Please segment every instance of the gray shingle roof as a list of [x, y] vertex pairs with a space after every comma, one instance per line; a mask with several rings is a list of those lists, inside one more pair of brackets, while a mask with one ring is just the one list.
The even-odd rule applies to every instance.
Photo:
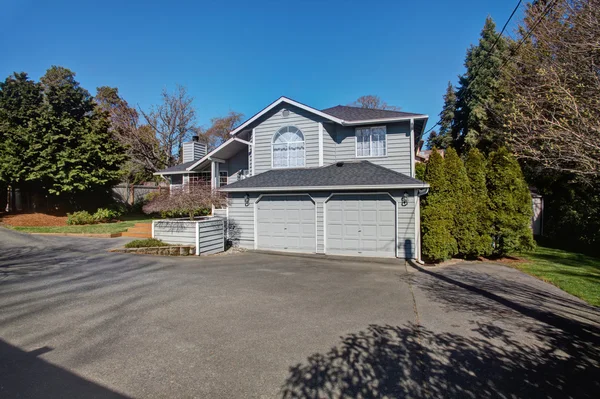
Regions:
[[157, 172], [155, 172], [159, 174], [162, 173], [185, 172], [187, 170], [185, 169], [199, 160], [193, 160], [195, 161], [190, 161], [183, 163], [164, 169]]
[[380, 119], [410, 117], [423, 117], [426, 115], [405, 112], [364, 108], [338, 105], [338, 106], [333, 107], [321, 110], [324, 113], [346, 121], [356, 121], [378, 119]]
[[426, 184], [418, 180], [367, 161], [360, 161], [356, 162], [346, 162], [316, 168], [274, 169], [222, 187], [224, 191], [231, 189], [246, 189], [251, 190], [280, 188], [284, 191], [298, 187], [306, 187], [383, 186], [421, 185], [426, 186]]

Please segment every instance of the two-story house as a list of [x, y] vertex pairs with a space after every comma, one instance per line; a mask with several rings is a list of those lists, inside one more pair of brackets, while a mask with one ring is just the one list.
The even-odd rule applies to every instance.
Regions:
[[416, 146], [424, 131], [428, 115], [342, 106], [319, 110], [282, 96], [232, 131], [230, 139], [208, 154], [199, 142], [188, 143], [184, 155], [184, 163], [157, 173], [171, 179], [171, 184], [184, 184], [199, 180], [210, 180], [213, 187], [229, 194], [228, 208], [215, 210], [215, 215], [226, 216], [229, 222], [230, 240], [243, 248], [344, 255], [410, 258], [419, 258], [419, 197], [427, 192], [428, 185], [414, 178]]

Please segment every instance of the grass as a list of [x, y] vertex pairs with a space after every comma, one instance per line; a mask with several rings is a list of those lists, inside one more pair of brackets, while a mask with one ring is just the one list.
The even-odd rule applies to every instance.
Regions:
[[148, 238], [150, 239], [145, 239], [135, 240], [125, 244], [125, 248], [136, 248], [155, 247], [168, 246], [170, 245], [160, 240], [152, 238]]
[[528, 262], [516, 264], [516, 268], [550, 283], [571, 294], [578, 297], [595, 306], [600, 306], [600, 259], [593, 257], [567, 251], [538, 246], [536, 250], [522, 255]]
[[123, 232], [134, 226], [137, 223], [150, 222], [152, 218], [144, 215], [126, 215], [121, 217], [119, 222], [94, 224], [92, 225], [73, 225], [46, 227], [47, 226], [5, 226], [18, 231], [30, 233], [72, 233], [95, 234], [110, 234]]

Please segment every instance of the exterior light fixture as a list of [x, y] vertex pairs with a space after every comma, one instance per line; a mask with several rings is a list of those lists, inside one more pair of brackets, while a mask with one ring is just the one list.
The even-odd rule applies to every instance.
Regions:
[[244, 203], [247, 208], [249, 206], [250, 198], [250, 197], [248, 193], [246, 193], [244, 197]]
[[405, 191], [402, 197], [401, 201], [401, 205], [403, 206], [407, 206], [408, 204], [408, 199], [409, 195], [407, 191]]

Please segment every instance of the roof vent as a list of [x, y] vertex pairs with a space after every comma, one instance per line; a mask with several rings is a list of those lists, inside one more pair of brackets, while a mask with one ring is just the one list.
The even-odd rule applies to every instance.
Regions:
[[338, 167], [342, 167], [344, 164], [344, 162], [342, 161], [340, 161], [336, 163], [337, 168]]
[[286, 118], [290, 115], [290, 111], [287, 109], [283, 109], [282, 111], [282, 115], [285, 119]]

